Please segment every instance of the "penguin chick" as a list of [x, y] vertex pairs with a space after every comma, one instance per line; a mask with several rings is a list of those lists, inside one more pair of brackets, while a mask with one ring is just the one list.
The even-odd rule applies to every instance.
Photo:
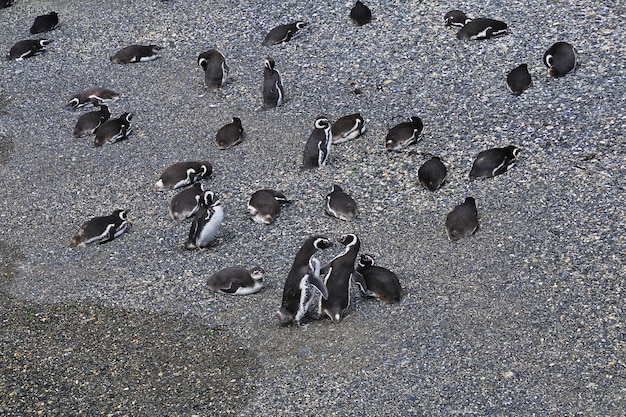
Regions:
[[224, 217], [222, 206], [220, 201], [212, 191], [205, 191], [203, 197], [201, 206], [195, 215], [190, 230], [188, 239], [183, 246], [187, 249], [202, 249], [207, 248], [217, 235]]
[[158, 58], [158, 53], [162, 48], [156, 45], [131, 45], [123, 48], [110, 57], [111, 62], [115, 64], [124, 64], [131, 63], [152, 61]]
[[23, 59], [39, 55], [46, 51], [46, 46], [52, 41], [48, 39], [33, 39], [31, 40], [23, 40], [18, 42], [10, 48], [10, 50], [7, 56], [8, 59], [14, 59], [17, 61], [22, 61]]
[[132, 132], [130, 122], [133, 116], [131, 113], [124, 113], [115, 119], [110, 119], [103, 123], [97, 130], [94, 142], [94, 147], [100, 147], [107, 143], [113, 143], [127, 139], [128, 135]]
[[110, 118], [110, 111], [106, 105], [100, 105], [99, 110], [86, 113], [80, 116], [75, 126], [73, 133], [74, 137], [78, 138], [87, 135], [96, 133], [99, 127]]
[[213, 291], [231, 295], [246, 295], [256, 293], [262, 289], [263, 283], [264, 270], [257, 266], [248, 269], [240, 266], [234, 266], [225, 268], [211, 275], [207, 280], [207, 286]]
[[223, 87], [226, 81], [230, 69], [226, 63], [224, 55], [215, 49], [211, 49], [200, 54], [197, 59], [198, 66], [204, 70], [205, 74], [204, 80], [205, 90]]
[[360, 288], [366, 297], [374, 297], [388, 303], [396, 303], [401, 301], [403, 293], [399, 280], [396, 274], [386, 268], [375, 265], [374, 259], [372, 255], [362, 254], [356, 268], [355, 282]]
[[456, 27], [461, 28], [473, 19], [467, 17], [465, 13], [459, 10], [451, 10], [445, 14], [443, 19], [444, 21], [444, 25], [448, 27], [452, 27], [452, 26]]
[[200, 207], [202, 203], [203, 194], [206, 190], [201, 183], [195, 183], [190, 187], [179, 192], [171, 199], [169, 211], [170, 217], [175, 221], [180, 221], [194, 216]]
[[360, 113], [356, 113], [344, 116], [339, 119], [333, 124], [331, 129], [332, 137], [332, 144], [334, 145], [346, 142], [356, 138], [363, 134], [365, 130], [364, 120]]
[[30, 29], [30, 34], [36, 34], [45, 32], [50, 31], [54, 29], [58, 26], [59, 22], [58, 15], [56, 12], [51, 12], [46, 15], [41, 15], [36, 17], [33, 24]]
[[512, 94], [518, 96], [530, 86], [532, 82], [531, 76], [527, 68], [527, 64], [523, 63], [514, 69], [509, 72], [507, 76], [507, 85]]
[[577, 53], [574, 47], [570, 44], [566, 42], [555, 42], [544, 54], [543, 61], [547, 68], [550, 76], [555, 77], [561, 77], [565, 75], [576, 68], [577, 64]]
[[262, 109], [267, 110], [282, 105], [284, 98], [284, 90], [280, 73], [275, 68], [275, 60], [271, 57], [268, 56], [264, 62], [264, 78], [262, 95], [263, 97], [263, 104]]
[[447, 176], [447, 168], [441, 161], [439, 157], [435, 156], [423, 164], [418, 170], [418, 177], [420, 184], [430, 191], [435, 191], [440, 188]]
[[219, 149], [226, 149], [236, 145], [240, 143], [244, 135], [244, 131], [242, 125], [241, 119], [237, 117], [233, 117], [233, 122], [223, 126], [217, 131], [216, 136], [216, 142]]
[[387, 150], [394, 151], [400, 150], [418, 141], [423, 128], [422, 120], [418, 117], [411, 117], [411, 121], [407, 122], [401, 123], [391, 128], [385, 138], [385, 145]]
[[112, 90], [104, 88], [89, 88], [71, 96], [67, 102], [68, 106], [76, 109], [87, 106], [108, 105], [119, 99], [119, 94]]
[[254, 222], [268, 225], [274, 222], [280, 212], [281, 204], [289, 203], [286, 197], [281, 193], [277, 191], [269, 189], [262, 189], [253, 193], [248, 202], [247, 207], [248, 213]]
[[372, 17], [372, 13], [370, 9], [359, 0], [357, 0], [350, 12], [350, 17], [354, 23], [358, 26], [362, 26], [370, 22]]
[[345, 221], [351, 221], [355, 219], [358, 214], [357, 204], [353, 198], [343, 191], [341, 187], [337, 185], [333, 185], [331, 193], [328, 194], [325, 199], [325, 209], [328, 214]]
[[509, 168], [514, 166], [521, 150], [513, 145], [502, 148], [494, 148], [483, 151], [479, 153], [474, 162], [469, 175], [470, 180], [489, 178], [498, 175], [505, 173]]
[[325, 166], [329, 156], [332, 143], [332, 139], [331, 126], [327, 118], [319, 116], [314, 123], [314, 128], [306, 143], [303, 155], [303, 169], [311, 169]]
[[160, 179], [156, 182], [155, 187], [156, 191], [174, 190], [200, 181], [210, 176], [212, 172], [212, 164], [208, 161], [186, 161], [176, 163], [169, 166], [162, 172]]
[[447, 230], [447, 234], [450, 241], [456, 241], [473, 234], [478, 227], [478, 219], [475, 199], [471, 197], [467, 197], [462, 204], [457, 205], [452, 211], [447, 214], [445, 225]]
[[281, 25], [275, 27], [268, 32], [262, 43], [265, 46], [269, 46], [278, 44], [289, 41], [297, 35], [299, 35], [301, 30], [308, 24], [302, 21], [297, 21], [289, 24]]
[[79, 229], [73, 238], [70, 245], [71, 247], [82, 246], [95, 242], [102, 244], [108, 242], [121, 235], [127, 228], [129, 224], [127, 216], [129, 211], [117, 209], [110, 216], [94, 217], [83, 224]]
[[508, 26], [505, 22], [487, 18], [477, 18], [466, 23], [456, 34], [457, 39], [464, 40], [482, 40], [506, 34]]

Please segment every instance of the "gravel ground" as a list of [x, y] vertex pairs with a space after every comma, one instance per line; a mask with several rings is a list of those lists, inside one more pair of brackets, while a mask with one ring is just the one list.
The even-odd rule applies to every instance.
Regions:
[[[22, 62], [0, 61], [0, 217], [4, 229], [0, 243], [1, 341], [0, 415], [160, 415], [351, 416], [546, 415], [623, 416], [626, 405], [626, 331], [624, 327], [625, 237], [625, 72], [624, 1], [529, 1], [442, 4], [434, 1], [369, 1], [375, 21], [357, 28], [347, 18], [351, 4], [327, 1], [23, 1], [0, 11], [2, 49], [27, 37], [35, 15], [58, 11], [62, 25], [47, 36], [54, 40], [44, 55]], [[274, 316], [294, 254], [307, 236], [320, 233], [335, 238], [346, 232], [358, 233], [363, 250], [397, 273], [407, 294], [399, 305], [386, 305], [354, 294], [348, 316], [338, 326], [325, 319], [302, 328], [279, 326]], [[173, 192], [157, 193], [152, 188], [162, 170], [172, 162], [209, 158], [215, 167], [209, 184], [222, 200], [226, 216], [215, 246], [205, 251], [183, 250], [190, 223], [175, 224], [166, 213]], [[94, 86], [113, 88], [123, 97], [111, 106], [112, 116], [134, 111], [134, 132], [127, 141], [94, 149], [91, 139], [73, 139], [71, 132], [79, 114], [63, 107], [71, 94]], [[327, 168], [300, 172], [301, 152], [317, 115], [326, 114], [331, 120], [358, 111], [368, 120], [365, 136], [333, 148]], [[214, 295], [203, 284], [207, 276], [220, 268], [235, 265], [261, 265], [267, 272], [264, 291], [243, 298]], [[114, 208], [129, 208], [133, 229], [109, 244], [71, 249], [68, 244], [80, 224], [92, 216], [109, 214]], [[459, 42], [440, 20], [451, 8], [507, 21], [511, 34], [483, 42]], [[513, 144], [523, 148], [519, 163], [508, 173], [486, 181], [469, 182], [467, 178], [474, 156], [483, 149]], [[271, 227], [252, 223], [243, 212], [248, 198], [258, 188], [276, 188], [293, 201]], [[452, 244], [445, 238], [445, 214], [470, 194], [477, 200], [480, 228], [474, 236]], [[231, 69], [228, 86], [204, 95], [196, 56], [211, 47], [222, 51]], [[579, 51], [580, 69], [560, 79], [550, 79], [541, 61], [545, 49], [558, 40], [570, 41]], [[282, 108], [261, 112], [262, 61], [270, 54], [282, 74], [288, 100]], [[389, 153], [382, 147], [386, 129], [417, 114], [425, 123], [422, 140], [403, 152]], [[358, 201], [361, 215], [350, 224], [325, 216], [321, 203], [335, 182]], [[429, 153], [440, 155], [450, 170], [446, 186], [432, 195], [419, 186], [416, 171]], [[107, 57], [130, 43], [155, 43], [165, 47], [155, 62], [122, 66], [111, 64]], [[298, 19], [311, 23], [302, 36], [283, 46], [261, 47], [261, 41], [270, 27]], [[216, 130], [239, 116], [248, 135], [242, 144], [221, 152], [213, 142]], [[528, 63], [534, 85], [518, 98], [507, 92], [505, 74], [522, 62]], [[319, 255], [325, 263], [341, 250], [336, 247]]]

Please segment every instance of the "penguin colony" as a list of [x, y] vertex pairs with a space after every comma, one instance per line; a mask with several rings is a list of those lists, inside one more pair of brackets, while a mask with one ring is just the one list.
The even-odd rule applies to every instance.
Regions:
[[[374, 257], [365, 253], [357, 260], [362, 243], [356, 234], [348, 233], [337, 241], [345, 248], [325, 266], [314, 256], [318, 251], [328, 249], [334, 245], [329, 238], [319, 235], [309, 236], [297, 252], [284, 284], [281, 306], [275, 314], [280, 324], [305, 323], [307, 318], [319, 319], [326, 316], [334, 323], [341, 322], [350, 306], [350, 291], [353, 281], [365, 296], [392, 303], [401, 301], [402, 289], [397, 274], [374, 264]], [[206, 181], [213, 171], [211, 161], [182, 161], [165, 168], [155, 186], [156, 191], [181, 190], [171, 200], [169, 214], [174, 221], [192, 220], [188, 238], [183, 246], [188, 249], [203, 249], [211, 246], [219, 233], [224, 214], [219, 197], [210, 190]], [[132, 113], [125, 112], [113, 119], [108, 106], [120, 99], [119, 93], [106, 88], [96, 87], [86, 89], [69, 97], [66, 105], [73, 109], [98, 107], [78, 117], [73, 133], [75, 139], [94, 134], [94, 147], [125, 140], [131, 132]], [[313, 129], [304, 146], [301, 168], [305, 170], [323, 168], [328, 162], [332, 146], [356, 139], [365, 132], [365, 120], [359, 112], [339, 118], [334, 124], [322, 114], [313, 121]], [[234, 295], [252, 294], [262, 290], [264, 271], [261, 267], [228, 266], [207, 278], [207, 287], [216, 292]], [[71, 247], [110, 242], [129, 229], [128, 210], [117, 208], [108, 216], [95, 217], [83, 223], [70, 242]], [[444, 26], [459, 28], [456, 37], [460, 40], [484, 40], [508, 34], [508, 24], [486, 17], [471, 19], [463, 11], [453, 10], [444, 15]], [[469, 180], [479, 180], [502, 174], [515, 165], [521, 148], [509, 145], [485, 150], [478, 154], [469, 173]], [[473, 197], [468, 196], [449, 212], [444, 223], [448, 238], [452, 243], [470, 236], [479, 228], [477, 204]], [[290, 203], [281, 191], [264, 189], [254, 192], [248, 201], [247, 212], [253, 222], [269, 225], [276, 221], [282, 205]], [[222, 53], [214, 48], [198, 54], [197, 64], [204, 72], [204, 90], [220, 89], [226, 84], [230, 70]], [[268, 110], [285, 104], [285, 89], [274, 59], [268, 55], [263, 65], [261, 109]], [[562, 77], [575, 70], [578, 64], [576, 51], [570, 43], [559, 41], [548, 48], [542, 59], [551, 77]], [[424, 125], [421, 117], [411, 116], [409, 120], [390, 128], [382, 143], [387, 151], [399, 151], [419, 141]], [[326, 213], [344, 221], [353, 221], [358, 215], [357, 202], [336, 183], [323, 202]], [[418, 169], [418, 178], [423, 187], [432, 192], [437, 191], [447, 180], [447, 167], [439, 157], [434, 156]], [[157, 45], [130, 45], [109, 56], [113, 64], [141, 63], [157, 59], [161, 47]], [[261, 44], [266, 47], [294, 41], [308, 25], [303, 20], [291, 23], [277, 26], [268, 32]], [[44, 38], [20, 40], [9, 50], [7, 58], [19, 61], [43, 54], [52, 40]], [[240, 143], [245, 135], [241, 118], [232, 117], [232, 122], [217, 130], [215, 141], [217, 148], [225, 150]], [[520, 95], [533, 84], [526, 62], [507, 73], [506, 82], [511, 94]], [[32, 35], [54, 30], [60, 23], [56, 12], [36, 17], [30, 29]], [[372, 11], [358, 0], [348, 15], [357, 27], [371, 23]], [[11, 0], [0, 2], [0, 8], [12, 6]], [[317, 304], [317, 311], [310, 315], [310, 308]]]

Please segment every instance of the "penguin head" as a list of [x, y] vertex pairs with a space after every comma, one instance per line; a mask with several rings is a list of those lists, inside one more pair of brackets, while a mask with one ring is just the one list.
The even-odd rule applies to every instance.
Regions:
[[358, 266], [362, 268], [365, 267], [370, 267], [375, 265], [375, 262], [373, 256], [368, 254], [362, 254], [358, 262]]
[[300, 30], [304, 29], [307, 25], [307, 23], [303, 21], [296, 21], [294, 24], [297, 29]]
[[326, 117], [322, 116], [318, 116], [315, 121], [314, 124], [315, 129], [326, 129], [330, 127], [330, 123], [328, 119]]
[[331, 193], [335, 193], [335, 192], [339, 193], [344, 191], [342, 189], [338, 184], [337, 186], [336, 184], [332, 186], [332, 190]]
[[162, 49], [164, 49], [160, 46], [156, 45], [149, 45], [149, 47], [152, 53], [156, 53]]
[[38, 43], [40, 47], [44, 47], [51, 43], [53, 41], [49, 39], [45, 39], [41, 38], [42, 39], [38, 39]]
[[319, 250], [324, 250], [331, 247], [333, 245], [331, 241], [330, 240], [326, 238], [321, 236], [317, 236], [315, 240], [313, 242], [313, 247]]
[[80, 103], [80, 102], [79, 98], [74, 98], [70, 100], [67, 103], [68, 106], [73, 108], [77, 108], [77, 107]]
[[472, 20], [466, 16], [465, 13], [459, 10], [451, 10], [445, 14], [443, 19], [444, 21], [444, 25], [449, 27], [453, 26], [458, 27], [462, 27], [470, 21]]
[[464, 203], [472, 206], [475, 208], [476, 208], [476, 203], [474, 198], [469, 196], [465, 198]]
[[358, 244], [359, 243], [359, 239], [358, 238], [355, 234], [351, 233], [352, 234], [346, 234], [342, 235], [339, 241], [341, 244], [347, 247], [351, 247]]
[[255, 266], [249, 270], [250, 274], [250, 275], [254, 281], [262, 281], [265, 272], [264, 269], [258, 266]]
[[235, 124], [241, 132], [242, 129], [243, 131], [242, 123], [241, 119], [237, 117], [233, 117], [233, 124]]
[[271, 73], [272, 72], [274, 71], [275, 63], [275, 59], [269, 56], [265, 59], [264, 64], [264, 68], [268, 69]]
[[519, 155], [521, 153], [521, 149], [515, 146], [511, 145], [505, 148], [511, 159], [516, 159]]
[[118, 218], [123, 221], [127, 221], [128, 217], [128, 210], [117, 209], [111, 214], [114, 216]]
[[206, 207], [214, 207], [220, 205], [220, 201], [217, 197], [213, 191], [205, 191], [203, 197], [203, 202]]
[[133, 114], [131, 113], [123, 113], [120, 117], [120, 119], [124, 120], [126, 123], [130, 123], [133, 117]]

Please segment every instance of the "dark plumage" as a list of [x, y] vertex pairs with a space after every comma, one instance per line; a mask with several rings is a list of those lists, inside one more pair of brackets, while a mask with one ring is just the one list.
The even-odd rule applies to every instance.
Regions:
[[411, 117], [411, 121], [407, 122], [401, 123], [391, 128], [385, 138], [385, 146], [387, 150], [392, 150], [396, 151], [406, 147], [413, 143], [417, 142], [420, 134], [423, 128], [423, 123], [419, 117]]
[[0, 0], [0, 9], [9, 7], [13, 4], [13, 0]]
[[94, 142], [94, 147], [100, 147], [107, 143], [113, 143], [124, 140], [128, 137], [132, 130], [130, 123], [133, 116], [131, 113], [124, 113], [115, 119], [110, 119], [103, 123], [97, 130]]
[[473, 234], [478, 227], [478, 220], [476, 204], [474, 198], [470, 197], [467, 197], [462, 204], [458, 205], [447, 215], [445, 225], [447, 230], [447, 234], [450, 241], [456, 241]]
[[507, 76], [507, 84], [510, 91], [515, 95], [520, 95], [524, 91], [531, 85], [532, 81], [531, 76], [527, 68], [527, 64], [523, 63], [514, 69], [509, 72]]
[[403, 293], [399, 280], [396, 274], [386, 268], [375, 265], [373, 256], [366, 254], [362, 254], [356, 268], [355, 282], [360, 288], [363, 293], [368, 297], [374, 297], [388, 303], [396, 303], [401, 301]]
[[110, 118], [110, 111], [106, 105], [100, 105], [99, 110], [86, 113], [80, 116], [74, 128], [73, 134], [76, 138], [96, 133], [99, 127]]
[[169, 166], [162, 172], [160, 179], [156, 182], [155, 187], [156, 191], [174, 190], [200, 181], [210, 176], [212, 172], [212, 164], [208, 161], [186, 161], [176, 163]]
[[171, 199], [169, 212], [172, 219], [176, 221], [180, 221], [194, 216], [202, 204], [203, 195], [206, 190], [201, 183], [196, 183], [191, 186], [179, 192]]
[[261, 43], [265, 46], [270, 46], [289, 41], [301, 31], [307, 24], [302, 21], [297, 21], [289, 24], [281, 25], [277, 26], [270, 30], [264, 39], [265, 40]]
[[358, 213], [357, 203], [351, 196], [344, 192], [339, 185], [333, 185], [332, 190], [325, 198], [325, 209], [328, 214], [345, 221], [352, 221], [357, 217]]
[[574, 47], [570, 44], [566, 42], [555, 42], [545, 53], [543, 59], [544, 64], [548, 67], [548, 72], [550, 76], [557, 77], [562, 77], [576, 68], [577, 64], [577, 53]]
[[262, 96], [263, 94], [263, 104], [262, 109], [267, 110], [282, 105], [284, 98], [284, 90], [280, 73], [275, 68], [275, 60], [271, 57], [268, 56], [264, 62], [264, 78]]
[[67, 102], [68, 107], [79, 108], [91, 105], [93, 106], [113, 103], [120, 98], [118, 93], [112, 90], [104, 88], [89, 88], [73, 95]]
[[253, 193], [248, 202], [247, 207], [248, 213], [253, 221], [263, 224], [272, 224], [280, 213], [281, 205], [289, 202], [283, 193], [269, 189], [262, 189]]
[[464, 40], [478, 40], [487, 39], [506, 34], [508, 26], [505, 22], [487, 18], [477, 18], [466, 23], [457, 33], [456, 38]]
[[248, 269], [241, 266], [234, 266], [225, 268], [211, 275], [207, 280], [207, 286], [213, 291], [231, 295], [246, 295], [255, 293], [261, 290], [263, 286], [263, 282], [264, 270], [257, 266]]
[[154, 45], [130, 45], [118, 51], [112, 56], [110, 58], [111, 62], [117, 64], [121, 64], [141, 62], [151, 61], [158, 58], [158, 51], [162, 49], [160, 46]]
[[361, 1], [357, 0], [354, 6], [350, 12], [350, 17], [355, 24], [359, 26], [363, 26], [371, 21], [372, 15], [371, 10], [365, 5]]
[[47, 45], [52, 41], [48, 39], [33, 39], [31, 40], [23, 40], [18, 42], [12, 46], [7, 56], [8, 59], [14, 59], [18, 61], [44, 53]]
[[430, 191], [435, 191], [440, 188], [447, 176], [447, 169], [438, 156], [434, 156], [423, 164], [418, 170], [418, 179], [423, 186]]
[[303, 156], [303, 169], [310, 169], [322, 167], [326, 165], [330, 152], [332, 141], [331, 126], [327, 118], [320, 116], [314, 121], [314, 128], [305, 145]]
[[521, 151], [521, 150], [513, 145], [502, 148], [494, 148], [483, 151], [479, 153], [474, 162], [469, 175], [470, 180], [489, 178], [501, 174], [505, 172], [516, 163], [516, 159]]
[[453, 27], [452, 26], [461, 28], [466, 24], [472, 20], [467, 17], [465, 13], [459, 10], [451, 10], [444, 15], [444, 25], [449, 27]]
[[109, 216], [96, 217], [89, 220], [81, 226], [73, 238], [70, 245], [71, 247], [82, 246], [95, 242], [102, 244], [110, 241], [122, 234], [127, 228], [129, 224], [127, 216], [129, 211], [117, 209]]
[[218, 88], [224, 86], [230, 69], [226, 63], [224, 55], [214, 49], [212, 49], [200, 54], [197, 59], [198, 65], [205, 73], [204, 82], [205, 90]]
[[240, 143], [244, 135], [244, 132], [240, 118], [236, 117], [233, 117], [233, 122], [223, 126], [217, 131], [216, 136], [216, 143], [219, 149], [226, 149]]
[[50, 31], [57, 27], [59, 23], [58, 14], [55, 12], [51, 12], [46, 15], [37, 16], [33, 24], [30, 29], [30, 33], [33, 34], [44, 33], [42, 32]]
[[360, 113], [355, 113], [350, 115], [344, 116], [339, 119], [333, 124], [331, 129], [332, 137], [332, 144], [338, 144], [343, 143], [358, 137], [365, 131], [364, 120]]

